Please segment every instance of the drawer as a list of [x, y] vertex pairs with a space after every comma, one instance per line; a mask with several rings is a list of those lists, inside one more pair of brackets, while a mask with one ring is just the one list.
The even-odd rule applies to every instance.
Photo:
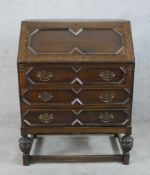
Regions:
[[110, 84], [121, 84], [125, 82], [126, 78], [126, 71], [124, 66], [111, 66], [113, 65], [105, 66], [100, 65], [96, 66], [87, 66], [83, 65], [75, 66], [62, 66], [57, 65], [57, 66], [36, 67], [28, 67], [26, 71], [25, 70], [25, 75], [27, 82], [33, 85], [41, 85], [60, 84], [65, 84], [73, 86], [74, 85], [78, 85], [99, 84], [105, 84], [103, 85]]
[[125, 89], [72, 89], [48, 89], [44, 88], [40, 89], [34, 88], [29, 88], [24, 91], [22, 95], [22, 100], [23, 104], [28, 105], [39, 105], [46, 106], [53, 105], [55, 106], [60, 105], [58, 106], [65, 105], [77, 106], [90, 105], [116, 105], [122, 105], [126, 104], [129, 100], [130, 98], [130, 94], [128, 90], [124, 88]]
[[66, 110], [55, 110], [33, 109], [31, 110], [23, 111], [22, 115], [23, 121], [23, 125], [26, 126], [30, 127], [39, 126], [66, 126], [70, 127], [85, 126], [122, 126], [126, 125], [130, 123], [130, 118], [129, 113], [125, 110], [110, 110], [112, 109], [106, 110], [84, 110], [80, 109]]

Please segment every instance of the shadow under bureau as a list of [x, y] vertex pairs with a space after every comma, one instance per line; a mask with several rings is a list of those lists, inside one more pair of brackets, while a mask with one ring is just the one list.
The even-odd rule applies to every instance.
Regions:
[[[37, 20], [33, 21], [23, 21], [21, 25], [21, 30], [18, 55], [18, 71], [21, 117], [21, 137], [19, 140], [20, 148], [23, 153], [23, 164], [28, 166], [30, 162], [43, 161], [117, 161], [121, 161], [125, 164], [129, 164], [129, 152], [133, 145], [131, 119], [133, 91], [134, 69], [134, 55], [132, 43], [132, 39], [130, 25], [130, 21], [103, 21], [97, 20], [73, 21], [58, 21]], [[49, 135], [51, 134], [113, 134], [119, 141], [122, 153], [118, 155], [61, 155], [57, 156], [47, 155], [30, 155], [30, 151], [32, 146], [33, 140], [40, 135]]]

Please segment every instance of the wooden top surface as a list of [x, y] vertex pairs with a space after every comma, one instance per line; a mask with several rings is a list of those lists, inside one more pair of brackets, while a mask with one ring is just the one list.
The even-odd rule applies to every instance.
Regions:
[[124, 21], [112, 20], [83, 20], [85, 21], [73, 20], [60, 21], [54, 20], [49, 21], [47, 20], [35, 20], [33, 21], [23, 21], [21, 25], [21, 29], [19, 46], [18, 55], [18, 62], [24, 63], [53, 62], [51, 63], [64, 62], [134, 62], [134, 56], [131, 33], [130, 22], [125, 20]]

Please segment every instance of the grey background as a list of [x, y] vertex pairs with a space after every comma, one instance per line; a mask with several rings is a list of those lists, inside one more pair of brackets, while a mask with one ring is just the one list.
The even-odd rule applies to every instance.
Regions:
[[[150, 101], [149, 103], [150, 95], [149, 91], [150, 81], [150, 62], [149, 58], [150, 46], [150, 0], [65, 0], [32, 0], [28, 1], [24, 0], [0, 0], [0, 174], [4, 175], [7, 174], [37, 174], [78, 174], [134, 174], [139, 175], [137, 174], [149, 175], [148, 170], [150, 170], [150, 136], [148, 135], [150, 126]], [[85, 164], [87, 163], [65, 164], [34, 164], [28, 167], [23, 167], [21, 164], [21, 153], [18, 148], [18, 139], [20, 136], [20, 122], [19, 109], [18, 92], [17, 79], [16, 62], [20, 25], [20, 21], [26, 19], [69, 19], [67, 18], [76, 19], [127, 19], [131, 20], [136, 60], [135, 82], [134, 91], [133, 118], [133, 135], [135, 140], [133, 149], [131, 155], [131, 164], [128, 166], [124, 166], [119, 163], [95, 163]], [[108, 147], [109, 140], [102, 137], [100, 141], [100, 136], [89, 137], [91, 136], [79, 137], [64, 136], [64, 138], [51, 136], [50, 139], [44, 138], [44, 142], [49, 144], [42, 147], [46, 150], [50, 150], [52, 153], [59, 152], [57, 153], [76, 152], [84, 153], [89, 152], [96, 153], [113, 149]], [[42, 143], [39, 143], [39, 147], [43, 143], [43, 139], [41, 138]], [[63, 138], [67, 142], [63, 143]]]

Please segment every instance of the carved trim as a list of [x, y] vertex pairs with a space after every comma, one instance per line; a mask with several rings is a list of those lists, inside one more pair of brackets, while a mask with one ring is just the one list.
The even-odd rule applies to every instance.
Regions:
[[[114, 72], [112, 71], [111, 73], [108, 68], [108, 70], [105, 70], [105, 72], [102, 71], [99, 76], [105, 81], [106, 81], [106, 84], [108, 82], [112, 84], [120, 84], [125, 80], [126, 76], [126, 74], [127, 74], [124, 66], [120, 66], [118, 70], [119, 70], [123, 73], [123, 77], [118, 81], [112, 82], [110, 81], [116, 76]], [[107, 71], [109, 72], [106, 72]]]
[[123, 77], [122, 78], [119, 82], [120, 82], [120, 84], [125, 80], [126, 76], [126, 72], [125, 67], [120, 66], [120, 70], [121, 69], [123, 73]]
[[122, 53], [121, 52], [125, 47], [124, 46], [122, 47], [117, 51], [116, 51], [115, 55], [116, 54]]
[[82, 50], [77, 47], [75, 47], [68, 53], [70, 54], [77, 53], [84, 54], [83, 51], [80, 51]]
[[28, 71], [24, 74], [26, 74], [26, 78], [30, 84], [31, 83], [33, 85], [37, 84], [30, 78], [29, 74], [34, 68], [33, 67], [29, 67]]
[[77, 67], [72, 66], [71, 67], [74, 71], [75, 72], [77, 73], [78, 72], [81, 70], [81, 67], [75, 68]]
[[24, 119], [24, 122], [29, 126], [33, 125], [28, 121], [29, 120]]
[[127, 103], [130, 99], [130, 91], [126, 88], [122, 89], [119, 90], [123, 93], [125, 93], [125, 97], [122, 101], [118, 102], [113, 102], [113, 100], [115, 97], [114, 92], [113, 94], [113, 90], [109, 92], [107, 91], [105, 91], [102, 93], [101, 94], [99, 97], [100, 100], [105, 103], [119, 104], [123, 104], [123, 105]]
[[32, 145], [33, 139], [32, 139], [28, 137], [22, 137], [19, 139], [19, 143], [20, 149], [25, 155], [28, 155], [30, 151]]
[[28, 48], [33, 54], [37, 55], [37, 53], [31, 46], [31, 42], [32, 36], [36, 34], [38, 31], [39, 33], [39, 29], [35, 29], [34, 31], [30, 33], [28, 43]]
[[122, 102], [122, 104], [126, 104], [130, 99], [130, 91], [126, 88], [122, 89], [127, 93], [128, 97]]
[[[65, 110], [65, 111], [70, 112], [71, 112], [75, 115], [71, 117], [75, 117], [75, 119], [82, 114], [83, 111], [88, 113], [93, 111], [93, 115], [96, 115], [97, 117], [97, 119], [102, 120], [100, 114], [103, 114], [107, 112], [109, 114], [113, 114], [114, 118], [114, 122], [112, 119], [109, 123], [108, 121], [104, 122], [90, 122], [84, 123], [84, 126], [101, 126], [105, 125], [110, 126], [123, 126], [127, 124], [129, 122], [130, 118], [130, 114], [125, 110], [120, 109], [116, 109], [112, 110], [113, 109], [104, 110], [100, 110], [92, 109], [88, 110], [78, 109], [67, 109], [69, 110]], [[40, 115], [41, 114], [47, 113], [49, 115], [58, 110], [54, 109], [51, 111], [47, 110], [49, 109], [39, 111], [40, 113], [35, 113], [35, 111], [31, 109], [26, 111], [22, 114], [22, 118], [23, 118], [25, 123], [29, 126], [44, 126], [47, 124], [43, 122], [39, 123], [38, 120], [37, 120]], [[51, 123], [50, 121], [49, 125], [54, 126], [71, 126], [71, 123], [61, 123], [58, 121]], [[117, 111], [118, 111], [118, 115], [122, 115], [123, 116], [122, 120], [119, 121], [121, 122], [116, 123], [115, 116], [114, 112]], [[31, 115], [35, 117], [35, 121], [32, 121]], [[62, 109], [58, 111], [64, 111], [64, 110]], [[31, 112], [31, 114], [27, 114]], [[61, 112], [60, 113], [59, 115], [61, 115]], [[57, 118], [57, 113], [56, 116]], [[53, 117], [55, 116], [50, 116]], [[94, 113], [95, 112], [97, 113]], [[117, 118], [117, 115], [116, 116]]]
[[75, 36], [79, 35], [83, 30], [83, 28], [78, 29], [80, 30], [74, 31], [73, 29], [69, 28], [69, 32], [70, 32]]
[[73, 88], [72, 87], [72, 91], [76, 94], [78, 94], [82, 89], [81, 88], [77, 90]]
[[28, 88], [24, 90], [22, 94], [22, 100], [25, 104], [30, 105], [32, 104], [25, 98], [26, 93], [29, 92], [29, 88]]
[[84, 83], [77, 77], [75, 78], [71, 81], [71, 83], [72, 85], [76, 83], [77, 82], [81, 85]]
[[129, 120], [130, 119], [126, 119], [122, 124], [123, 125], [127, 124]]
[[125, 48], [125, 44], [122, 33], [120, 32], [115, 28], [113, 28], [113, 31], [120, 36], [121, 43], [122, 47], [119, 47], [121, 48], [117, 50], [115, 54], [117, 54], [121, 53], [121, 51]]
[[81, 126], [83, 126], [83, 124], [79, 119], [75, 119], [72, 123], [71, 125], [73, 126], [77, 123]]
[[82, 101], [78, 98], [74, 99], [71, 103], [73, 105], [77, 103], [81, 105], [83, 105]]
[[[117, 68], [120, 73], [122, 73], [122, 76], [120, 80], [116, 81], [112, 82], [114, 81], [108, 82], [111, 84], [120, 84], [125, 80], [127, 72], [126, 71], [126, 67], [122, 66], [118, 67], [120, 68]], [[30, 84], [34, 85], [36, 84], [39, 85], [37, 84], [47, 83], [45, 82], [39, 82], [35, 81], [30, 78], [30, 72], [34, 71], [35, 67], [30, 67], [29, 67], [28, 71], [24, 74], [26, 74], [26, 78]], [[81, 85], [83, 85], [83, 82], [79, 79], [81, 78], [78, 77], [74, 78], [71, 82], [71, 84], [75, 84], [73, 83], [77, 82]], [[77, 68], [74, 67], [73, 69], [71, 65], [71, 70], [72, 68], [75, 72], [76, 69], [77, 72], [76, 73], [80, 71], [82, 68], [75, 69]], [[106, 82], [99, 82], [102, 83], [108, 83]], [[40, 68], [38, 67], [36, 67], [36, 68]]]
[[[22, 114], [23, 118], [25, 118], [25, 117], [30, 111], [31, 110], [27, 110]], [[31, 126], [32, 124], [27, 120], [26, 119], [22, 120], [28, 125]]]
[[129, 135], [130, 136], [126, 135], [122, 137], [121, 142], [121, 146], [124, 153], [127, 153], [132, 149], [133, 145], [133, 138]]
[[[46, 102], [44, 103], [49, 102], [52, 100], [53, 96], [54, 95], [50, 92], [45, 91], [38, 94], [40, 95], [38, 96], [41, 102]], [[116, 104], [121, 104], [123, 105], [127, 103], [130, 99], [130, 91], [126, 88], [122, 89], [121, 89], [123, 94], [124, 92], [125, 94], [125, 99], [119, 102], [114, 102], [115, 105]], [[33, 103], [35, 102], [31, 103], [28, 99], [27, 97], [26, 99], [26, 95], [30, 90], [30, 88], [28, 88], [24, 90], [22, 94], [22, 100], [25, 104], [30, 105], [34, 105], [39, 104], [39, 103], [40, 102]], [[107, 97], [108, 96], [104, 97], [105, 93], [104, 95], [105, 92], [99, 96], [99, 99], [103, 101], [105, 103], [107, 103], [112, 102], [113, 104], [113, 101], [112, 101], [115, 96], [114, 97], [113, 92], [110, 92], [110, 93], [112, 96], [107, 98]], [[78, 104], [83, 105], [83, 102], [78, 98], [74, 99], [71, 103], [73, 106], [76, 103], [80, 103]], [[79, 94], [80, 93], [82, 89], [80, 88], [77, 92], [76, 90], [72, 88], [72, 89], [75, 94]], [[109, 95], [107, 91], [106, 93]], [[46, 93], [44, 94], [41, 93]], [[64, 105], [66, 104], [61, 104]], [[40, 103], [41, 104], [43, 103]]]
[[77, 111], [75, 109], [71, 111], [77, 116], [83, 111], [82, 109]]
[[[95, 54], [93, 55], [108, 54], [119, 54], [124, 48], [124, 42], [123, 38], [122, 33], [121, 33], [115, 28], [104, 28], [110, 30], [111, 30], [118, 36], [119, 36], [121, 43], [120, 47], [116, 51], [112, 52], [85, 52], [81, 51], [81, 49], [77, 46], [75, 46], [72, 50], [67, 53], [64, 52], [60, 53], [56, 53], [58, 52], [49, 53], [37, 52], [32, 46], [32, 37], [37, 33], [40, 31], [47, 31], [52, 29], [36, 29], [32, 32], [29, 35], [28, 48], [32, 53], [36, 55], [39, 54], [69, 54], [78, 53], [83, 55], [86, 54], [91, 55]], [[76, 31], [74, 29], [70, 28], [69, 29], [67, 28], [60, 28], [59, 30], [65, 31], [64, 30], [69, 32], [73, 34], [73, 36], [77, 37], [78, 36], [79, 36], [81, 32], [85, 31], [92, 30], [92, 28], [81, 28]], [[93, 28], [93, 32], [95, 30], [100, 30], [103, 28], [96, 28], [98, 29]], [[58, 31], [58, 28], [53, 28], [54, 31]]]

